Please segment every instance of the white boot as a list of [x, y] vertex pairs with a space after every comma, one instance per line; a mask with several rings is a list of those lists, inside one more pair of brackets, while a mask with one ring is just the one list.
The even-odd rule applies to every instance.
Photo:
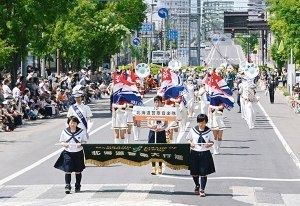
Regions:
[[115, 144], [120, 144], [120, 139], [116, 138], [114, 140]]
[[215, 140], [214, 143], [213, 147], [214, 151], [213, 153], [214, 155], [218, 155], [219, 154], [218, 147], [218, 140]]
[[139, 140], [140, 128], [141, 127], [133, 126], [133, 130], [134, 140], [137, 141]]
[[126, 134], [124, 143], [127, 144], [129, 143], [130, 138], [131, 134]]
[[218, 153], [220, 153], [220, 148], [222, 140], [218, 140], [218, 149], [217, 147]]
[[177, 141], [178, 132], [173, 131], [173, 136], [171, 142], [173, 144], [175, 144]]

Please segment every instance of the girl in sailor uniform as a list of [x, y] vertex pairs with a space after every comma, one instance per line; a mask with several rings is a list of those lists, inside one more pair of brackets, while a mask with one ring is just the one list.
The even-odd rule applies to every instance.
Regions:
[[65, 129], [62, 132], [59, 140], [65, 148], [58, 159], [54, 166], [56, 168], [61, 170], [65, 172], [65, 184], [66, 182], [65, 190], [65, 194], [69, 194], [71, 190], [71, 172], [75, 172], [76, 181], [75, 186], [75, 192], [80, 192], [81, 184], [80, 186], [82, 176], [81, 172], [85, 169], [83, 147], [80, 145], [87, 142], [86, 132], [82, 129], [77, 126], [80, 122], [78, 118], [74, 116], [68, 117], [67, 124], [70, 126]]
[[[167, 143], [166, 138], [166, 134], [165, 130], [168, 126], [168, 122], [160, 121], [149, 120], [147, 123], [147, 127], [150, 128], [148, 139], [148, 143]], [[154, 99], [155, 108], [156, 107], [162, 107], [162, 97], [160, 96], [156, 96]], [[151, 173], [152, 175], [156, 175], [156, 163], [154, 162], [152, 162], [152, 169]], [[158, 171], [159, 174], [162, 174], [162, 162], [159, 162]]]
[[[211, 174], [215, 172], [215, 168], [213, 159], [210, 151], [210, 147], [214, 145], [214, 137], [212, 131], [206, 125], [208, 121], [207, 115], [203, 114], [199, 114], [197, 117], [197, 121], [198, 125], [191, 129], [189, 133], [186, 138], [191, 146], [190, 163], [189, 169], [194, 181], [195, 185], [195, 194], [205, 198], [205, 189], [207, 181], [207, 175]], [[199, 176], [201, 177], [199, 183]]]

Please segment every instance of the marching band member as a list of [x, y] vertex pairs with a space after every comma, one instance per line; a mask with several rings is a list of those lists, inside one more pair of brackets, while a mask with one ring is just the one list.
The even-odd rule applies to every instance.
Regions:
[[80, 123], [78, 125], [79, 128], [83, 129], [87, 136], [88, 138], [88, 132], [90, 131], [93, 124], [91, 118], [93, 116], [90, 108], [88, 105], [84, 105], [82, 102], [82, 98], [83, 92], [79, 90], [72, 93], [75, 99], [75, 104], [69, 107], [68, 114], [67, 112], [67, 117], [74, 116], [75, 116], [79, 119]]
[[[148, 139], [148, 143], [167, 143], [166, 138], [166, 134], [165, 130], [168, 126], [168, 122], [151, 120], [148, 120], [147, 123], [147, 127], [151, 128], [150, 129]], [[157, 96], [155, 97], [154, 98], [154, 103], [155, 107], [162, 107], [162, 98], [161, 96]], [[152, 168], [151, 173], [152, 175], [156, 175], [156, 163], [154, 162], [152, 162]], [[158, 171], [159, 174], [162, 174], [162, 162], [159, 162]]]
[[247, 94], [248, 88], [248, 83], [246, 78], [245, 76], [242, 80], [240, 91], [241, 91], [240, 102], [241, 112], [241, 116], [244, 120], [246, 118], [245, 109], [245, 99], [249, 98], [248, 97], [248, 92]]
[[127, 116], [126, 111], [127, 103], [123, 101], [119, 101], [121, 102], [115, 103], [112, 106], [113, 109], [112, 114], [112, 126], [114, 130], [114, 135], [115, 139], [114, 140], [116, 144], [125, 143], [125, 136], [127, 128], [128, 128], [127, 123]]
[[208, 110], [207, 105], [208, 107], [206, 93], [206, 89], [202, 81], [199, 82], [199, 88], [200, 86], [199, 90], [198, 95], [200, 98], [200, 108], [201, 114], [206, 114], [207, 116]]
[[86, 132], [82, 129], [77, 126], [81, 123], [78, 118], [74, 116], [69, 116], [67, 122], [68, 126], [61, 134], [60, 139], [61, 144], [65, 147], [63, 151], [54, 166], [54, 167], [61, 170], [65, 172], [65, 184], [66, 182], [65, 191], [66, 194], [70, 194], [71, 188], [71, 172], [75, 172], [76, 181], [75, 186], [75, 192], [80, 192], [82, 175], [82, 171], [85, 169], [83, 147], [80, 145], [87, 142]]
[[253, 85], [250, 85], [247, 91], [247, 98], [243, 101], [245, 101], [245, 119], [248, 125], [249, 129], [253, 129], [254, 127], [255, 117], [255, 113], [253, 107], [253, 103], [257, 103], [258, 102], [258, 98], [255, 95], [255, 88], [256, 88], [255, 84], [251, 84]]
[[[180, 112], [178, 112], [179, 108], [177, 111], [177, 120], [176, 122], [172, 122], [169, 126], [168, 131], [169, 141], [173, 143], [177, 141], [176, 140], [178, 134], [178, 130], [179, 124], [178, 126], [178, 121], [182, 121]], [[171, 98], [166, 100], [165, 103], [166, 107], [176, 107], [178, 108], [181, 101], [181, 97], [176, 97], [178, 98]]]
[[126, 111], [127, 121], [127, 128], [128, 126], [127, 133], [127, 138], [125, 140], [126, 143], [129, 143], [129, 141], [131, 134], [131, 129], [134, 124], [134, 121], [132, 113], [133, 107], [135, 105], [131, 104], [127, 104], [127, 106], [125, 110]]
[[[195, 185], [195, 194], [201, 197], [205, 197], [205, 189], [207, 181], [207, 175], [211, 174], [215, 172], [215, 168], [213, 159], [210, 151], [210, 147], [214, 144], [214, 140], [213, 135], [210, 129], [206, 125], [208, 121], [207, 115], [203, 114], [199, 114], [197, 117], [197, 123], [198, 125], [191, 129], [186, 138], [191, 146], [190, 157], [190, 164], [189, 169], [194, 181]], [[199, 176], [201, 177], [199, 183]]]
[[219, 150], [221, 145], [222, 137], [225, 126], [223, 119], [223, 116], [224, 104], [219, 101], [216, 106], [211, 105], [209, 106], [212, 118], [211, 127], [211, 128], [213, 132], [215, 141], [214, 148], [214, 153], [215, 155], [219, 154]]
[[188, 93], [189, 98], [188, 101], [188, 117], [192, 117], [194, 110], [194, 91], [193, 78], [191, 77], [189, 77], [187, 82], [186, 86]]

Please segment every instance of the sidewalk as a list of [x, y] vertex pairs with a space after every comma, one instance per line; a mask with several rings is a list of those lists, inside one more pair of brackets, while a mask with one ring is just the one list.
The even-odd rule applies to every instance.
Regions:
[[274, 104], [270, 104], [269, 95], [265, 96], [263, 91], [258, 91], [258, 95], [260, 96], [260, 103], [275, 125], [285, 140], [296, 156], [299, 161], [300, 159], [300, 114], [296, 114], [288, 105], [288, 100], [283, 94], [283, 92], [278, 89], [275, 93], [275, 99]]

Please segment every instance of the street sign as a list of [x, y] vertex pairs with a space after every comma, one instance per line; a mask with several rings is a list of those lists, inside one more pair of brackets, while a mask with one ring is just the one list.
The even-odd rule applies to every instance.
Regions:
[[174, 40], [174, 41], [178, 39], [178, 31], [176, 30], [168, 30], [168, 39], [170, 40]]
[[159, 17], [165, 19], [163, 18], [167, 18], [168, 14], [168, 10], [165, 8], [160, 8], [158, 11], [158, 15]]
[[152, 24], [143, 24], [141, 28], [142, 31], [152, 31]]
[[244, 35], [241, 37], [246, 38], [250, 38], [250, 35]]
[[140, 42], [140, 39], [139, 38], [135, 38], [133, 41], [133, 44], [136, 46], [138, 46]]

